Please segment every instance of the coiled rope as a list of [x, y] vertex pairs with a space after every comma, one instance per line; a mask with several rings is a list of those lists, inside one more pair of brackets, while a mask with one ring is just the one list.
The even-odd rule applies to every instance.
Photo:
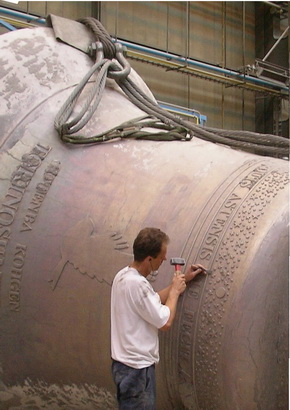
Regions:
[[[269, 134], [262, 134], [245, 131], [231, 131], [199, 126], [183, 119], [163, 109], [143, 92], [129, 77], [130, 66], [123, 54], [123, 48], [119, 43], [115, 43], [99, 21], [93, 18], [84, 18], [79, 21], [87, 26], [94, 34], [96, 41], [88, 51], [95, 60], [94, 65], [77, 86], [59, 111], [55, 119], [55, 127], [62, 141], [74, 144], [87, 144], [98, 143], [118, 138], [131, 138], [170, 141], [175, 140], [190, 140], [195, 137], [211, 142], [227, 145], [240, 150], [253, 151], [258, 154], [280, 157], [287, 157], [289, 153], [289, 139]], [[106, 132], [90, 137], [74, 134], [82, 129], [92, 117], [97, 108], [102, 96], [107, 77], [114, 79], [132, 103], [145, 112], [147, 116], [124, 123]], [[74, 109], [81, 94], [89, 82], [93, 83], [92, 88], [80, 112], [73, 117]], [[152, 129], [159, 130], [152, 133]], [[150, 131], [145, 130], [150, 127]]]

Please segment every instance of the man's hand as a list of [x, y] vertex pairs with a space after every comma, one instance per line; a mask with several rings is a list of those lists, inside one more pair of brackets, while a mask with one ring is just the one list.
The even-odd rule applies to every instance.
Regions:
[[181, 271], [176, 271], [174, 274], [172, 282], [172, 289], [178, 293], [178, 295], [179, 295], [185, 291], [186, 287], [185, 279], [185, 275], [180, 272]]
[[185, 281], [186, 283], [190, 281], [196, 277], [197, 275], [201, 273], [206, 274], [206, 269], [203, 265], [199, 264], [193, 264], [191, 265], [190, 265], [185, 274]]

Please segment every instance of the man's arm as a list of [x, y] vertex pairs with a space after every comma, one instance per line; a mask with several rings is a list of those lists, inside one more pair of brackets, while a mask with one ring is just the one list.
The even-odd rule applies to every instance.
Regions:
[[181, 274], [175, 274], [173, 278], [172, 284], [158, 293], [160, 297], [162, 303], [168, 307], [170, 311], [170, 315], [168, 320], [165, 325], [158, 330], [166, 331], [170, 328], [175, 318], [178, 299], [181, 293], [183, 293], [186, 287], [185, 280], [185, 276]]
[[169, 286], [162, 290], [158, 292], [162, 304], [165, 304], [167, 299], [172, 285], [169, 285]]
[[171, 326], [175, 317], [178, 299], [181, 293], [183, 293], [186, 287], [186, 283], [189, 282], [201, 272], [205, 273], [205, 268], [201, 265], [191, 265], [188, 269], [185, 275], [181, 274], [181, 272], [176, 272], [173, 279], [172, 284], [160, 291], [158, 293], [160, 297], [161, 303], [169, 307], [170, 311], [170, 315], [168, 320], [166, 324], [158, 330], [167, 331]]

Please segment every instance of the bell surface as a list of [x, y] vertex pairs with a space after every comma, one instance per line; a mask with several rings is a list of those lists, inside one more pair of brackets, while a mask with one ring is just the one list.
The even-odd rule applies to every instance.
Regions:
[[[55, 116], [62, 105], [93, 64], [88, 55], [56, 40], [51, 28], [35, 28], [16, 31], [0, 36], [1, 115], [0, 186], [0, 351], [1, 379], [5, 389], [0, 392], [0, 402], [8, 403], [7, 395], [15, 385], [48, 398], [51, 386], [59, 386], [52, 409], [62, 408], [64, 395], [70, 396], [71, 406], [80, 394], [89, 401], [94, 393], [107, 400], [103, 408], [114, 408], [115, 387], [111, 375], [110, 340], [110, 290], [115, 273], [132, 261], [132, 244], [138, 232], [146, 226], [159, 227], [170, 236], [167, 258], [156, 276], [149, 278], [156, 291], [170, 284], [174, 268], [169, 263], [170, 258], [180, 256], [188, 263], [201, 263], [213, 273], [200, 275], [189, 285], [179, 301], [177, 317], [171, 330], [160, 334], [160, 362], [157, 367], [158, 409], [248, 409], [286, 409], [288, 404], [288, 165], [286, 161], [235, 150], [195, 138], [190, 141], [146, 141], [127, 139], [86, 146], [62, 143], [54, 127]], [[107, 84], [97, 111], [82, 133], [91, 136], [130, 120], [145, 114], [130, 102], [111, 79]], [[153, 95], [134, 70], [130, 75], [148, 96]], [[26, 390], [27, 403], [21, 402], [24, 409], [31, 398]]]

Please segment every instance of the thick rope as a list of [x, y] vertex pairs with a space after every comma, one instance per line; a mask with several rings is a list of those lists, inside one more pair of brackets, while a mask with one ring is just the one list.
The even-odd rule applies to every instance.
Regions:
[[[289, 152], [289, 139], [269, 134], [261, 134], [245, 131], [232, 131], [199, 126], [167, 111], [159, 107], [157, 103], [147, 96], [128, 76], [130, 67], [120, 50], [119, 44], [114, 44], [110, 36], [100, 22], [92, 17], [78, 20], [87, 26], [94, 34], [96, 38], [100, 43], [96, 43], [96, 62], [61, 108], [55, 119], [55, 126], [62, 140], [66, 142], [78, 144], [98, 143], [116, 138], [137, 138], [157, 140], [190, 140], [193, 136], [210, 142], [217, 143], [248, 151], [253, 151], [259, 155], [288, 156]], [[101, 99], [107, 77], [114, 78], [129, 100], [149, 116], [151, 120], [143, 121], [138, 120], [126, 123], [106, 132], [90, 137], [71, 135], [82, 129], [92, 117]], [[78, 99], [88, 82], [92, 82], [92, 88], [81, 110], [75, 117], [71, 118]], [[152, 129], [162, 129], [162, 132], [152, 132]], [[151, 128], [149, 133], [145, 128]]]
[[115, 44], [113, 43], [111, 38], [109, 34], [106, 30], [101, 23], [101, 22], [94, 18], [90, 17], [85, 17], [87, 18], [82, 18], [78, 20], [79, 22], [84, 24], [94, 33], [96, 40], [96, 41], [100, 41], [103, 45], [104, 54], [105, 58], [107, 58], [111, 60], [115, 57]]
[[[112, 63], [110, 60], [104, 60], [95, 64], [82, 80], [75, 88], [73, 92], [68, 99], [62, 106], [55, 119], [55, 127], [61, 136], [77, 132], [84, 127], [91, 118], [96, 110], [101, 99], [104, 88], [105, 88], [106, 76], [108, 69]], [[69, 118], [72, 114], [77, 101], [89, 80], [97, 71], [96, 82], [92, 82], [93, 86], [91, 91], [85, 102], [83, 107], [77, 115], [68, 122]]]
[[[210, 142], [213, 142], [231, 146], [237, 148], [248, 150], [255, 149], [255, 152], [262, 154], [266, 153], [271, 155], [274, 154], [287, 156], [289, 152], [289, 141], [285, 139], [282, 140], [287, 142], [285, 147], [281, 147], [265, 145], [254, 142], [247, 142], [243, 137], [243, 140], [239, 134], [239, 139], [230, 138], [216, 134], [221, 130], [216, 130], [217, 133], [210, 132], [205, 128], [200, 127], [190, 122], [184, 120], [179, 117], [164, 110], [147, 97], [129, 78], [120, 83], [119, 85], [133, 103], [150, 115], [154, 115], [162, 121], [166, 123], [171, 123], [188, 128], [188, 130], [193, 132], [192, 135]], [[278, 138], [280, 142], [281, 137], [273, 136]], [[254, 134], [257, 140], [258, 134]], [[231, 137], [233, 134], [226, 134]], [[253, 136], [253, 133], [247, 133], [250, 134]]]
[[[175, 127], [171, 125], [165, 125], [164, 123], [160, 123], [157, 119], [153, 119], [149, 115], [132, 121], [125, 122], [105, 132], [103, 132], [92, 137], [84, 137], [80, 135], [63, 135], [62, 139], [64, 142], [76, 144], [94, 144], [119, 138], [148, 139], [146, 140], [164, 141], [166, 137], [166, 141], [181, 140], [187, 139], [188, 134], [187, 130], [181, 127]], [[154, 133], [144, 130], [144, 128], [153, 128], [163, 130], [163, 132], [156, 132]]]

